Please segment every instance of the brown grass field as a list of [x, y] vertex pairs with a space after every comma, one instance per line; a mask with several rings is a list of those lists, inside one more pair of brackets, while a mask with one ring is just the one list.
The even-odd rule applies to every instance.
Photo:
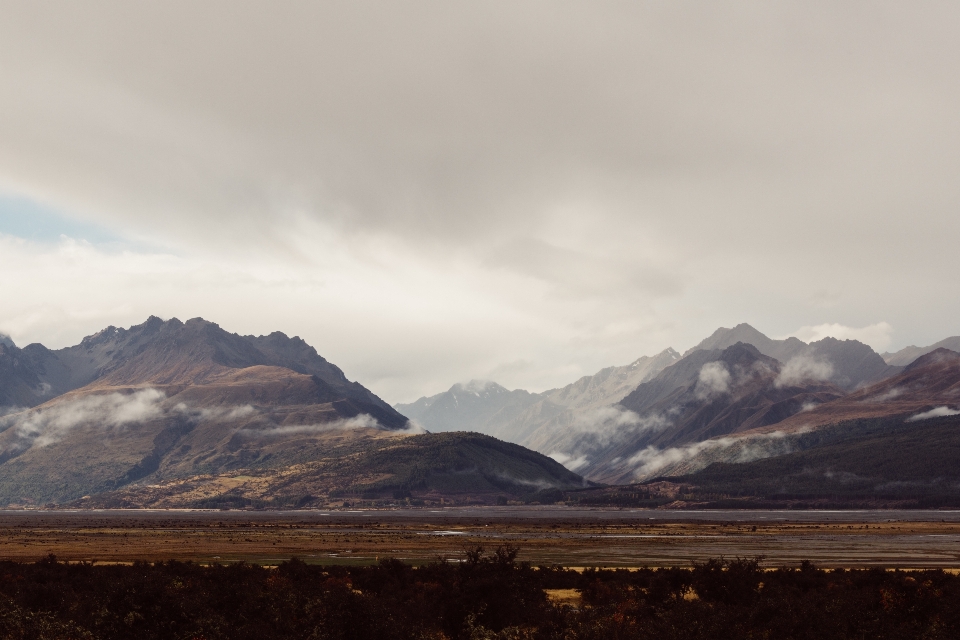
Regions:
[[370, 564], [391, 556], [416, 565], [443, 557], [453, 560], [463, 557], [465, 549], [509, 544], [521, 548], [520, 559], [539, 565], [626, 567], [687, 566], [706, 559], [763, 556], [765, 566], [792, 566], [807, 558], [824, 567], [845, 567], [960, 568], [960, 516], [955, 512], [916, 512], [782, 513], [776, 518], [760, 512], [724, 512], [697, 519], [662, 511], [578, 511], [550, 510], [529, 512], [489, 509], [429, 511], [425, 510], [332, 512], [154, 511], [67, 512], [49, 511], [8, 511], [0, 513], [0, 559], [35, 560], [52, 553], [62, 560], [113, 563], [175, 559], [205, 563], [242, 561], [271, 565], [295, 556], [315, 564]]

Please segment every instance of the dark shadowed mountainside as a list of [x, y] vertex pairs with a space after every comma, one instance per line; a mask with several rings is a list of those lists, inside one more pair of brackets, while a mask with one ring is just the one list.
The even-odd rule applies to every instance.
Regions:
[[11, 342], [0, 342], [0, 415], [19, 408], [33, 406], [52, 395], [49, 386], [38, 375], [29, 356]]
[[960, 506], [960, 414], [909, 422], [901, 418], [877, 418], [846, 422], [804, 437], [821, 441], [804, 446], [803, 450], [775, 457], [740, 464], [716, 463], [697, 473], [678, 477], [673, 481], [689, 485], [688, 498], [692, 503], [707, 499], [732, 506], [737, 498], [744, 507], [757, 502], [805, 502], [812, 506], [841, 506], [845, 504], [866, 507], [889, 506], [898, 508]]
[[320, 451], [285, 469], [279, 476], [269, 464], [252, 465], [241, 472], [226, 473], [215, 477], [201, 475], [128, 487], [74, 503], [80, 507], [239, 507], [263, 504], [275, 499], [300, 506], [327, 503], [331, 500], [394, 500], [442, 502], [454, 500], [477, 503], [494, 502], [498, 499], [556, 500], [560, 491], [588, 486], [583, 479], [547, 457], [514, 444], [476, 433], [441, 433], [377, 439], [362, 444], [352, 441]]

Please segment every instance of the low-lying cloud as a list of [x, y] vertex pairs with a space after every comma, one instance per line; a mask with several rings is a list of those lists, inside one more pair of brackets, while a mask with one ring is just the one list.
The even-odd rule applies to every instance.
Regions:
[[632, 437], [642, 433], [662, 431], [672, 424], [666, 416], [660, 414], [640, 415], [619, 405], [611, 405], [578, 414], [575, 420], [571, 426], [585, 437], [593, 444], [605, 444], [628, 436]]
[[319, 433], [341, 430], [374, 429], [382, 428], [379, 423], [373, 416], [367, 414], [360, 414], [354, 417], [323, 423], [300, 425], [287, 425], [271, 427], [263, 429], [253, 429], [249, 428], [241, 429], [238, 433], [244, 436], [265, 438], [289, 435]]
[[829, 380], [834, 372], [834, 367], [830, 362], [805, 355], [799, 355], [789, 360], [784, 366], [774, 382], [777, 388], [787, 387], [810, 381], [822, 381]]
[[637, 480], [645, 480], [658, 475], [688, 473], [700, 470], [715, 462], [744, 463], [778, 455], [789, 453], [793, 450], [792, 443], [785, 433], [778, 431], [764, 434], [738, 437], [730, 436], [716, 438], [683, 446], [663, 449], [649, 446], [631, 457], [626, 463], [633, 468]]
[[201, 421], [211, 421], [224, 422], [248, 418], [258, 413], [258, 410], [251, 405], [220, 407], [193, 408], [184, 403], [179, 403], [173, 408], [173, 412], [187, 414]]
[[[120, 428], [153, 420], [173, 418], [186, 419], [193, 423], [213, 422], [220, 423], [261, 424], [263, 428], [242, 427], [237, 432], [240, 436], [266, 438], [300, 433], [304, 434], [369, 428], [378, 429], [383, 428], [375, 418], [367, 414], [323, 423], [300, 425], [277, 425], [268, 414], [250, 405], [215, 407], [194, 407], [182, 402], [170, 407], [164, 392], [154, 389], [145, 389], [127, 394], [116, 392], [63, 400], [49, 406], [0, 414], [0, 454], [14, 455], [33, 447], [42, 448], [60, 441], [71, 430], [79, 427]], [[417, 434], [425, 432], [418, 424], [410, 422], [404, 430], [395, 433]]]
[[863, 402], [872, 403], [885, 402], [883, 401], [891, 400], [903, 394], [904, 390], [899, 387], [894, 387], [878, 395], [868, 397], [863, 400]]
[[731, 378], [731, 374], [723, 362], [716, 361], [707, 363], [701, 368], [695, 393], [698, 399], [703, 400], [727, 393], [729, 392]]
[[89, 424], [97, 424], [111, 429], [160, 417], [164, 413], [161, 404], [166, 398], [163, 392], [153, 389], [145, 389], [131, 394], [113, 393], [93, 395], [58, 403], [52, 406], [9, 414], [0, 419], [0, 424], [5, 430], [14, 429], [16, 442], [7, 446], [17, 449], [26, 448], [30, 446], [43, 447], [59, 441], [65, 433], [78, 426]]
[[585, 455], [581, 455], [577, 457], [560, 452], [555, 452], [548, 454], [548, 456], [571, 471], [575, 471], [589, 463], [589, 458]]
[[563, 423], [563, 432], [569, 435], [558, 442], [547, 441], [533, 446], [538, 450], [552, 450], [549, 456], [573, 471], [586, 467], [589, 463], [592, 452], [601, 451], [614, 443], [665, 430], [672, 424], [668, 416], [657, 413], [642, 416], [619, 405], [610, 405], [576, 414], [570, 423]]
[[960, 410], [955, 410], [945, 406], [941, 406], [930, 410], [916, 414], [908, 418], [905, 422], [913, 422], [933, 418], [960, 415]]

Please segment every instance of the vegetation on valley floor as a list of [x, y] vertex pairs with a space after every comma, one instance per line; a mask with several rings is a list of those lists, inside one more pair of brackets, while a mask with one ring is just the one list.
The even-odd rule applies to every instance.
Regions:
[[940, 571], [821, 570], [806, 562], [798, 568], [763, 569], [758, 559], [713, 560], [685, 569], [575, 571], [553, 567], [533, 567], [517, 560], [517, 548], [501, 547], [491, 553], [469, 548], [462, 562], [437, 561], [417, 568], [389, 558], [372, 567], [310, 566], [294, 559], [272, 569], [246, 564], [203, 566], [181, 562], [123, 565], [66, 564], [50, 557], [35, 563], [0, 562], [0, 636], [7, 638], [158, 638], [209, 639], [278, 638], [395, 639], [404, 638], [493, 639], [790, 638], [846, 639], [955, 638], [960, 636], [960, 577]]

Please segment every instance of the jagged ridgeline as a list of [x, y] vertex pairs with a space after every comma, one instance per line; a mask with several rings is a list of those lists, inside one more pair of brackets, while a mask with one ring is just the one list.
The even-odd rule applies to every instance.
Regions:
[[[751, 496], [782, 502], [788, 496], [846, 501], [909, 500], [913, 504], [960, 504], [960, 488], [943, 469], [960, 468], [960, 440], [948, 426], [937, 431], [930, 420], [960, 420], [960, 337], [948, 338], [926, 347], [912, 347], [881, 355], [860, 341], [825, 338], [807, 344], [797, 338], [771, 339], [745, 323], [731, 328], [721, 328], [682, 355], [671, 349], [621, 367], [610, 367], [567, 386], [537, 394], [476, 381], [398, 408], [436, 428], [470, 428], [492, 433], [549, 455], [592, 481], [622, 485], [661, 479], [677, 486], [700, 487], [689, 504], [717, 504], [718, 496]], [[640, 507], [674, 502], [681, 491], [628, 488], [624, 490]], [[586, 494], [604, 494], [609, 491], [590, 489]]]
[[580, 477], [540, 454], [490, 438], [416, 433], [404, 416], [325, 359], [301, 339], [277, 332], [266, 336], [239, 336], [199, 318], [184, 322], [154, 318], [128, 329], [108, 328], [72, 347], [53, 351], [35, 343], [20, 349], [7, 339], [0, 346], [0, 504], [31, 505], [77, 501], [77, 505], [168, 506], [228, 505], [295, 506], [327, 504], [332, 500], [386, 498], [491, 501], [532, 496], [544, 490], [583, 486]]

